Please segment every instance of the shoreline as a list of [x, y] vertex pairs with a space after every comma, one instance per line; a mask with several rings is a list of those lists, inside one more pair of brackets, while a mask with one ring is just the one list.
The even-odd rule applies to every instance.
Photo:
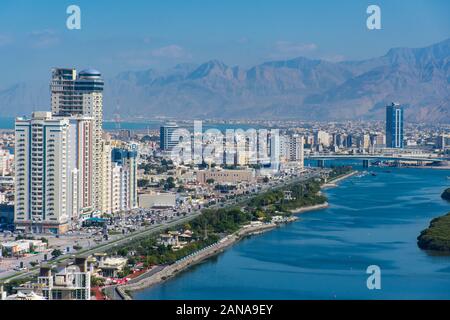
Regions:
[[359, 172], [357, 170], [353, 170], [353, 171], [349, 173], [335, 178], [330, 180], [321, 186], [321, 189], [323, 189], [337, 187], [339, 182], [348, 178], [354, 175]]
[[321, 210], [329, 207], [329, 203], [327, 202], [324, 203], [310, 206], [308, 206], [289, 210], [292, 214], [296, 215], [307, 212]]
[[[178, 261], [171, 265], [165, 267], [160, 271], [153, 274], [135, 283], [116, 286], [115, 290], [123, 300], [133, 300], [133, 297], [128, 293], [131, 292], [146, 289], [163, 282], [175, 276], [179, 273], [198, 263], [222, 252], [227, 248], [233, 245], [241, 240], [245, 237], [255, 234], [260, 234], [271, 230], [281, 225], [276, 223], [269, 223], [255, 226], [246, 225], [234, 233], [225, 237], [218, 242], [195, 253]], [[325, 203], [289, 210], [293, 215], [297, 215], [306, 212], [324, 209], [328, 207], [330, 203], [326, 202]], [[336, 183], [354, 175], [358, 172], [356, 170], [349, 173], [331, 180], [333, 184], [327, 183], [321, 186], [321, 189], [329, 187], [337, 187]], [[294, 216], [287, 221], [281, 224], [286, 224], [299, 220]]]
[[[277, 227], [280, 224], [272, 223], [263, 224], [255, 226], [247, 225], [243, 227], [234, 233], [225, 237], [218, 242], [176, 262], [168, 266], [156, 273], [133, 284], [128, 284], [117, 286], [116, 290], [122, 298], [124, 300], [132, 300], [132, 297], [126, 292], [143, 290], [159, 283], [163, 282], [194, 265], [199, 263], [204, 260], [223, 252], [227, 248], [238, 242], [243, 238], [255, 234], [260, 234], [271, 230]], [[292, 219], [288, 222], [292, 222], [298, 219]]]

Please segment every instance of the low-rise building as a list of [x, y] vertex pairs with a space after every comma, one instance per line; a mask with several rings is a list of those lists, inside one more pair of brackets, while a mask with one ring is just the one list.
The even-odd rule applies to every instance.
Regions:
[[142, 208], [151, 208], [155, 207], [164, 208], [171, 208], [175, 207], [176, 203], [176, 194], [174, 193], [169, 193], [162, 192], [160, 193], [147, 193], [139, 194], [139, 207]]
[[172, 250], [176, 251], [177, 250], [181, 249], [190, 242], [193, 234], [193, 232], [189, 230], [186, 230], [182, 233], [178, 231], [170, 231], [165, 234], [162, 234], [159, 236], [158, 243], [165, 246], [171, 246]]
[[108, 277], [117, 278], [119, 273], [122, 271], [127, 264], [127, 259], [122, 257], [108, 257], [104, 259], [102, 259], [99, 263], [98, 268], [99, 268], [103, 277]]
[[255, 174], [253, 170], [202, 170], [197, 172], [197, 182], [201, 184], [205, 184], [209, 181], [214, 181], [214, 183], [228, 183], [235, 184], [243, 182], [247, 182], [251, 183], [255, 181]]
[[1, 244], [2, 250], [4, 250], [8, 256], [17, 256], [25, 254], [30, 252], [30, 244], [28, 240], [19, 240], [15, 241], [5, 242]]
[[69, 265], [65, 264], [59, 265], [54, 269], [50, 266], [45, 265], [41, 266], [40, 273], [38, 280], [38, 287], [44, 297], [49, 300], [91, 300], [91, 288], [90, 284], [91, 280], [91, 275], [87, 267], [87, 261], [89, 257], [76, 257], [74, 264]]

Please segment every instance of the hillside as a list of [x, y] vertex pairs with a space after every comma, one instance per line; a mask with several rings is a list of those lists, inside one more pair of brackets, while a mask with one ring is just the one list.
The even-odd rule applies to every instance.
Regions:
[[[166, 71], [148, 70], [123, 72], [112, 78], [106, 79], [104, 106], [105, 116], [110, 117], [117, 113], [124, 117], [144, 116], [149, 117], [156, 115], [162, 116], [200, 118], [204, 117], [227, 118], [292, 118], [311, 120], [384, 119], [384, 105], [394, 101], [401, 103], [406, 109], [405, 117], [409, 121], [440, 122], [450, 123], [450, 38], [439, 43], [423, 48], [397, 48], [389, 50], [385, 56], [361, 61], [348, 61], [335, 63], [322, 60], [314, 60], [301, 57], [283, 61], [270, 61], [245, 69], [238, 66], [229, 66], [219, 60], [212, 60], [199, 65], [191, 64], [182, 64]], [[29, 112], [34, 108], [48, 105], [48, 83], [37, 86], [22, 84], [0, 90], [0, 116], [13, 116]]]

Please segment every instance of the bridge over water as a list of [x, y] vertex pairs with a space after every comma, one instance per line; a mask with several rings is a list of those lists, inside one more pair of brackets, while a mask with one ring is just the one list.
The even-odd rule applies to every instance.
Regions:
[[311, 154], [305, 156], [305, 160], [318, 160], [318, 167], [324, 167], [326, 160], [354, 159], [363, 161], [363, 167], [370, 167], [370, 160], [390, 161], [394, 161], [399, 165], [400, 161], [415, 161], [418, 165], [422, 165], [425, 162], [435, 162], [450, 161], [450, 158], [446, 157], [434, 157], [427, 154], [422, 155], [420, 154], [361, 154], [351, 155], [329, 154]]

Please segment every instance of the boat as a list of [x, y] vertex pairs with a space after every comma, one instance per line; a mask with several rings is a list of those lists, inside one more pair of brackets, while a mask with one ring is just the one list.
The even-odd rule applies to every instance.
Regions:
[[376, 174], [372, 172], [371, 174], [372, 176], [376, 176]]

